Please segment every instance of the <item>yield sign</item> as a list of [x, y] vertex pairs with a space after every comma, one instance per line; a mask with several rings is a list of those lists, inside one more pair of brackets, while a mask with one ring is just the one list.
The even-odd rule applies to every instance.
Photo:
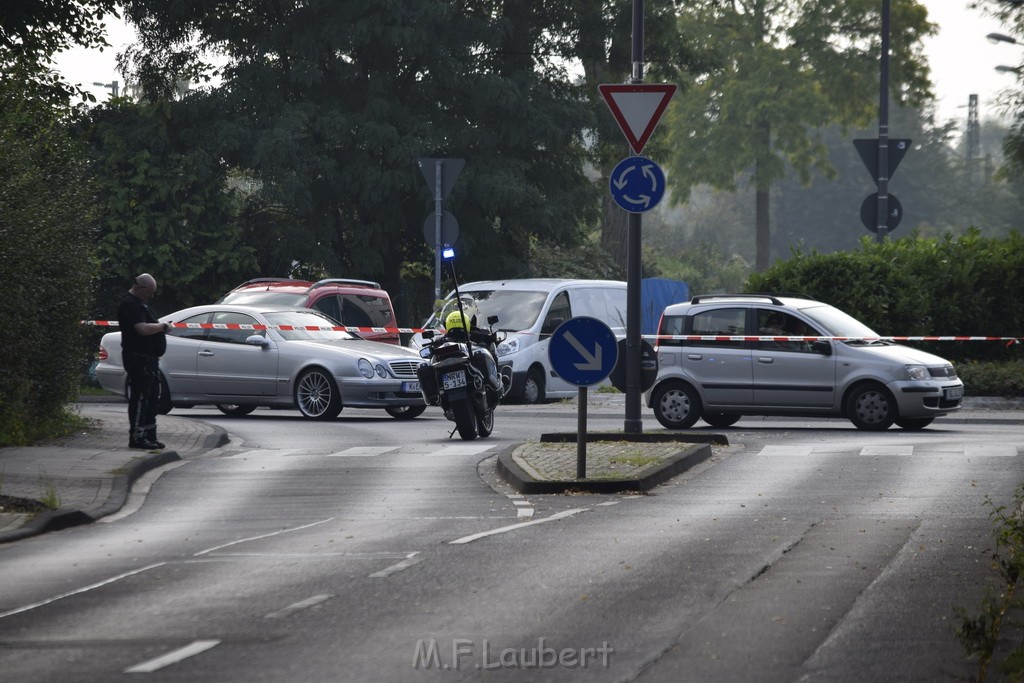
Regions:
[[677, 88], [676, 84], [601, 84], [599, 89], [634, 153], [639, 155], [655, 129]]

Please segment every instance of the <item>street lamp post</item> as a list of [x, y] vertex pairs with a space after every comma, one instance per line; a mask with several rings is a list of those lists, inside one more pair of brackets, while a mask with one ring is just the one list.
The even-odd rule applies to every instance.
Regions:
[[97, 82], [93, 82], [93, 85], [103, 87], [110, 89], [114, 98], [119, 97], [119, 84], [118, 80], [113, 80], [109, 83]]

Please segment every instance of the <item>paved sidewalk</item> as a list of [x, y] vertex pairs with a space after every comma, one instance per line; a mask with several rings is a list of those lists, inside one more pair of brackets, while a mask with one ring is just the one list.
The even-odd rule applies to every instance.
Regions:
[[158, 416], [158, 434], [168, 448], [161, 451], [147, 451], [127, 448], [127, 408], [123, 402], [86, 402], [74, 404], [75, 409], [95, 426], [41, 446], [0, 449], [0, 494], [37, 501], [56, 503], [57, 509], [37, 514], [0, 512], [0, 544], [40, 533], [90, 522], [115, 512], [123, 506], [134, 481], [147, 471], [174, 461], [196, 457], [228, 442], [227, 434], [221, 429], [196, 420], [166, 415]]

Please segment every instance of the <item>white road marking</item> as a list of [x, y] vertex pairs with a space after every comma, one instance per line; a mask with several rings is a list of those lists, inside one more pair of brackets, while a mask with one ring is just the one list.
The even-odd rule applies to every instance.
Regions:
[[269, 533], [247, 538], [241, 539], [209, 548], [192, 555], [196, 557], [238, 544], [271, 537], [285, 533], [306, 529], [315, 526], [334, 520], [334, 517], [293, 528], [284, 529]]
[[228, 456], [224, 459], [243, 459], [258, 458], [287, 456], [297, 452], [301, 449], [254, 449]]
[[275, 619], [286, 617], [296, 612], [324, 602], [335, 596], [331, 594], [316, 595], [288, 606], [278, 611], [265, 615], [264, 618]]
[[340, 451], [328, 454], [326, 457], [359, 457], [376, 456], [398, 450], [399, 446], [368, 446], [366, 447], [353, 447]]
[[913, 455], [914, 446], [910, 445], [872, 445], [863, 447], [859, 454], [863, 456], [908, 456]]
[[535, 512], [533, 505], [527, 500], [521, 500], [513, 499], [512, 501], [517, 510], [517, 517], [521, 518], [526, 517], [532, 517]]
[[814, 448], [812, 445], [787, 446], [767, 445], [760, 451], [759, 455], [768, 456], [809, 456]]
[[150, 673], [210, 649], [219, 644], [220, 640], [197, 640], [187, 646], [129, 668], [125, 669], [124, 673]]
[[467, 455], [475, 455], [486, 451], [493, 447], [489, 444], [485, 445], [450, 445], [442, 446], [439, 450], [425, 454], [429, 457], [454, 456]]
[[511, 525], [492, 530], [463, 537], [449, 542], [449, 544], [466, 544], [482, 538], [503, 533], [516, 530], [530, 526], [559, 520], [565, 518], [590, 510], [590, 508], [580, 508], [578, 509], [572, 509], [555, 514], [549, 517], [529, 521]]
[[968, 458], [981, 457], [1016, 457], [1018, 454], [1018, 448], [1013, 446], [990, 446], [988, 447], [966, 447], [963, 452]]
[[419, 552], [413, 552], [408, 555], [405, 560], [390, 566], [380, 571], [370, 574], [368, 578], [383, 578], [404, 570], [423, 561], [425, 557], [416, 557]]
[[123, 573], [108, 579], [77, 589], [58, 595], [49, 599], [28, 605], [5, 612], [0, 613], [0, 619], [28, 611], [43, 606], [50, 604], [64, 598], [86, 592], [109, 584], [122, 579], [165, 565], [167, 563], [162, 562], [153, 564], [128, 572]]

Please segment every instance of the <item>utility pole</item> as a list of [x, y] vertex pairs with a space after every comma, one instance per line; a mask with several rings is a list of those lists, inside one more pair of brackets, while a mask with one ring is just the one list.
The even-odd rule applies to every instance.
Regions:
[[888, 194], [889, 172], [888, 146], [889, 140], [889, 75], [891, 0], [882, 0], [882, 21], [879, 108], [879, 127], [877, 169], [877, 228], [876, 237], [878, 243], [882, 243], [888, 231], [889, 214], [889, 198]]
[[[642, 275], [641, 250], [642, 214], [630, 213], [628, 217], [627, 234], [627, 282], [626, 369], [625, 416], [623, 430], [627, 433], [642, 433], [641, 404], [641, 299]], [[644, 57], [643, 53], [644, 31], [644, 0], [634, 0], [632, 17], [631, 84], [641, 84], [644, 77]]]

